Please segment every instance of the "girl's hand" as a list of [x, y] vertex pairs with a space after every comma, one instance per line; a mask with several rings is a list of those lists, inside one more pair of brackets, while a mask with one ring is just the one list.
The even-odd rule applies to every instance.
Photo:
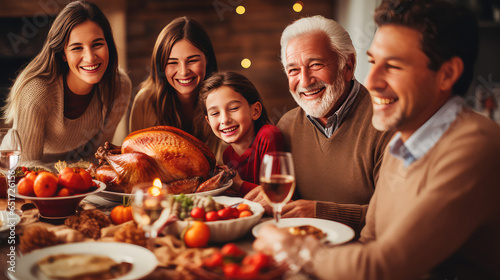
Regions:
[[[234, 171], [236, 175], [232, 178], [233, 182], [233, 183], [230, 188], [238, 193], [239, 193], [242, 183], [243, 185], [243, 181], [241, 178], [239, 174], [236, 170], [232, 170]], [[227, 165], [223, 165], [219, 167], [225, 170], [225, 171], [229, 171], [230, 169]]]
[[239, 192], [241, 188], [242, 183], [243, 185], [243, 181], [240, 176], [238, 172], [235, 170], [236, 175], [235, 176], [232, 180], [233, 180], [233, 185], [232, 183], [231, 189], [232, 189], [239, 193]]

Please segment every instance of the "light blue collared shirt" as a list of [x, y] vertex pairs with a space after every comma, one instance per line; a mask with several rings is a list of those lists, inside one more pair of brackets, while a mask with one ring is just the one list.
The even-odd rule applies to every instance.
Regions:
[[454, 96], [447, 101], [438, 111], [409, 137], [406, 142], [402, 141], [400, 132], [399, 131], [389, 143], [389, 150], [392, 155], [400, 159], [404, 162], [404, 166], [407, 167], [411, 164], [425, 155], [439, 140], [449, 127], [455, 120], [458, 115], [462, 110], [464, 105], [464, 99], [458, 96]]
[[327, 118], [327, 122], [325, 128], [317, 119], [307, 115], [307, 118], [329, 139], [333, 134], [340, 126], [359, 93], [361, 87], [359, 82], [356, 80], [354, 80], [353, 85], [350, 92], [348, 96], [340, 108], [331, 116]]

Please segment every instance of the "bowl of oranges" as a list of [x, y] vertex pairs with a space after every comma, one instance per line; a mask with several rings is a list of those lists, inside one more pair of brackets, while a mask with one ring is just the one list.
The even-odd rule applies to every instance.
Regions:
[[29, 172], [18, 182], [17, 186], [16, 197], [31, 201], [37, 208], [41, 217], [48, 219], [61, 219], [75, 214], [77, 208], [80, 203], [86, 196], [99, 193], [106, 188], [105, 184], [97, 180], [93, 180], [90, 174], [84, 168], [76, 168], [66, 167], [57, 174], [46, 171], [33, 171]]

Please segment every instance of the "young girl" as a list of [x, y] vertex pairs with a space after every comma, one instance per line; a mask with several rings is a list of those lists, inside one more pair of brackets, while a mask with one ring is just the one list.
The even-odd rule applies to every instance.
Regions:
[[47, 165], [58, 160], [75, 161], [81, 158], [91, 161], [95, 159], [95, 151], [106, 141], [112, 141], [117, 125], [127, 109], [131, 92], [131, 84], [128, 76], [118, 70], [118, 56], [110, 25], [105, 16], [96, 5], [85, 1], [75, 1], [66, 5], [53, 22], [41, 51], [19, 74], [9, 94], [5, 111], [5, 120], [18, 130], [22, 146], [22, 159], [25, 165]]
[[211, 132], [209, 127], [203, 119], [203, 114], [198, 106], [200, 85], [208, 77], [218, 70], [214, 50], [208, 35], [199, 23], [187, 17], [179, 17], [170, 22], [160, 33], [154, 47], [151, 59], [151, 72], [147, 79], [142, 83], [133, 103], [129, 124], [131, 132], [141, 129], [159, 125], [168, 125], [184, 130], [206, 143], [221, 161], [220, 142]]
[[255, 86], [243, 75], [233, 72], [216, 73], [204, 82], [200, 94], [200, 103], [205, 114], [206, 119], [215, 135], [230, 145], [223, 153], [223, 161], [227, 166], [236, 170], [238, 174], [233, 180], [232, 188], [242, 197], [259, 184], [259, 174], [261, 162], [265, 153], [273, 151], [284, 151], [284, 145], [283, 136], [277, 127], [271, 124], [266, 110], [263, 106], [261, 98]]

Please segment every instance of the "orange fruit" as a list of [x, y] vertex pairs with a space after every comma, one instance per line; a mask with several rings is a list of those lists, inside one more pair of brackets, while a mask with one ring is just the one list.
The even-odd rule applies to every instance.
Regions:
[[92, 177], [89, 172], [82, 168], [80, 168], [78, 172], [81, 176], [84, 182], [85, 182], [85, 186], [87, 190], [92, 187], [94, 183]]
[[40, 172], [36, 171], [31, 171], [27, 173], [25, 177], [25, 178], [29, 178], [30, 179], [34, 182], [36, 178]]
[[248, 204], [242, 203], [238, 205], [237, 208], [240, 212], [242, 212], [246, 210], [250, 210], [250, 206]]
[[62, 197], [71, 196], [71, 191], [67, 188], [62, 188], [58, 191], [57, 192], [56, 196], [58, 197]]
[[49, 172], [41, 172], [36, 178], [34, 182], [34, 191], [36, 196], [39, 197], [51, 197], [55, 195], [57, 190], [57, 188], [58, 178], [53, 174]]
[[31, 179], [24, 177], [19, 182], [17, 188], [18, 186], [18, 190], [19, 194], [29, 196], [35, 196], [34, 187], [34, 183]]
[[210, 230], [208, 226], [203, 222], [199, 221], [194, 221], [191, 226], [186, 232], [184, 235], [184, 240], [185, 244], [189, 247], [195, 248], [200, 247], [205, 247], [208, 243], [210, 235]]
[[253, 212], [248, 210], [247, 210], [240, 212], [239, 217], [239, 218], [251, 216], [253, 215]]
[[91, 182], [88, 186], [87, 184], [82, 177], [79, 172], [79, 171], [69, 167], [65, 167], [59, 174], [59, 178], [58, 181], [59, 185], [60, 185], [69, 189], [77, 193], [81, 193], [86, 192], [91, 186]]

